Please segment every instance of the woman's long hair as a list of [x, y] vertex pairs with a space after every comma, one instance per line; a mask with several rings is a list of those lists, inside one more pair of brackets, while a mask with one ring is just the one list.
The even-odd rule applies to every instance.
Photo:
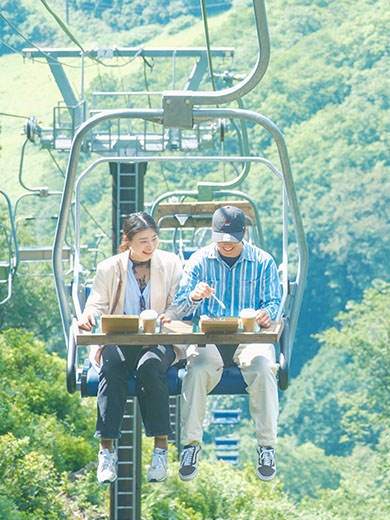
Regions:
[[139, 232], [150, 228], [154, 230], [158, 235], [158, 229], [156, 224], [154, 220], [151, 216], [146, 213], [142, 211], [128, 215], [124, 221], [122, 231], [122, 239], [121, 243], [119, 247], [119, 253], [129, 250], [130, 246], [130, 242], [135, 234]]

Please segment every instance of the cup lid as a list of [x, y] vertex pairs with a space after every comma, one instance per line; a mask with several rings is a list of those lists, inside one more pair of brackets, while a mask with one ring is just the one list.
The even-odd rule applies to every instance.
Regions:
[[140, 319], [143, 320], [153, 320], [158, 318], [158, 312], [152, 309], [147, 309], [143, 311], [142, 311], [140, 315]]
[[251, 308], [245, 308], [240, 311], [239, 316], [241, 318], [255, 318], [256, 316], [256, 310]]

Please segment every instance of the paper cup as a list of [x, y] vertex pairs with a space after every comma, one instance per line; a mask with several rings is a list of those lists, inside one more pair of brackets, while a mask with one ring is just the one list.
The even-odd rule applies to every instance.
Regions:
[[241, 320], [242, 330], [245, 332], [253, 332], [255, 328], [256, 322], [256, 312], [254, 309], [246, 308], [248, 309], [243, 309], [241, 310], [239, 315]]
[[154, 333], [156, 330], [156, 326], [158, 315], [157, 311], [151, 309], [149, 310], [145, 310], [141, 312], [140, 317], [142, 324], [143, 332], [146, 333]]

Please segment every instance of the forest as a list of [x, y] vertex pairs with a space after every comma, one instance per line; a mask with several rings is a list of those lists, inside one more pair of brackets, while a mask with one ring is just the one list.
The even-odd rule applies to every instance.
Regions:
[[[242, 100], [246, 108], [265, 115], [280, 127], [287, 143], [309, 250], [309, 269], [293, 352], [291, 381], [288, 390], [280, 395], [279, 441], [276, 452], [279, 476], [270, 484], [257, 482], [254, 470], [255, 441], [246, 396], [209, 397], [211, 410], [216, 405], [242, 409], [240, 426], [225, 430], [240, 436], [240, 461], [237, 468], [215, 462], [212, 441], [219, 431], [212, 423], [205, 430], [206, 443], [199, 477], [189, 485], [178, 480], [176, 454], [171, 450], [169, 479], [159, 487], [142, 482], [142, 519], [149, 520], [251, 519], [360, 520], [386, 518], [390, 513], [390, 264], [389, 87], [389, 10], [384, 0], [276, 0], [266, 3], [272, 58], [262, 82]], [[3, 456], [0, 462], [0, 508], [3, 520], [107, 519], [108, 490], [95, 483], [97, 442], [94, 438], [95, 401], [65, 392], [65, 348], [50, 266], [46, 264], [38, 277], [16, 275], [11, 299], [0, 307], [0, 443]], [[29, 60], [21, 57], [23, 47], [58, 47], [205, 46], [198, 0], [153, 1], [103, 0], [94, 2], [47, 0], [33, 2], [4, 0], [0, 10], [0, 189], [8, 193], [13, 204], [24, 190], [17, 181], [23, 136], [19, 135], [24, 119], [33, 115], [48, 126], [60, 95], [44, 59]], [[216, 72], [248, 73], [255, 62], [257, 51], [251, 0], [208, 1], [210, 38], [214, 47], [235, 47], [234, 59], [214, 61]], [[156, 62], [115, 60], [111, 65], [89, 61], [85, 73], [85, 97], [91, 101], [96, 90], [157, 90], [171, 87], [171, 65], [166, 61]], [[36, 143], [26, 147], [24, 181], [28, 186], [47, 185], [61, 191], [67, 160], [66, 153], [47, 152]], [[267, 250], [280, 257], [281, 229], [275, 222], [281, 209], [273, 187], [255, 167], [246, 181], [245, 190], [254, 194], [261, 211]], [[195, 175], [204, 175], [203, 180], [215, 180], [221, 173], [216, 167], [203, 174], [195, 167], [177, 177], [173, 169], [149, 168], [145, 197], [149, 203], [167, 189], [195, 186]], [[92, 187], [85, 201], [93, 216], [85, 216], [84, 234], [107, 233], [110, 215], [97, 187]], [[249, 127], [251, 151], [274, 160], [276, 151], [267, 134]], [[65, 67], [76, 90], [80, 91], [80, 63], [74, 60]], [[177, 64], [176, 81], [182, 85], [191, 70], [183, 63]], [[48, 244], [52, 244], [54, 228], [50, 223], [42, 234]], [[143, 437], [143, 459], [148, 460], [152, 445]], [[7, 227], [6, 211], [0, 199], [0, 225]], [[50, 11], [55, 13], [71, 33], [71, 39]], [[23, 241], [32, 236], [28, 227], [20, 231]], [[58, 197], [47, 212], [56, 212]], [[24, 210], [35, 212], [34, 200]], [[235, 146], [229, 134], [225, 145]], [[6, 253], [2, 242], [0, 262]], [[0, 286], [0, 302], [6, 287]]]

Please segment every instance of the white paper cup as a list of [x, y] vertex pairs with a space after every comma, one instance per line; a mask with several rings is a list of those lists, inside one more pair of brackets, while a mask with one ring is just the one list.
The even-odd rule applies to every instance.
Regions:
[[239, 316], [241, 320], [242, 330], [245, 332], [253, 332], [255, 328], [256, 322], [256, 310], [250, 308], [246, 308], [241, 310]]
[[141, 312], [140, 317], [142, 324], [143, 332], [146, 333], [154, 333], [156, 330], [156, 326], [158, 315], [157, 311], [156, 311], [152, 309], [148, 309]]

